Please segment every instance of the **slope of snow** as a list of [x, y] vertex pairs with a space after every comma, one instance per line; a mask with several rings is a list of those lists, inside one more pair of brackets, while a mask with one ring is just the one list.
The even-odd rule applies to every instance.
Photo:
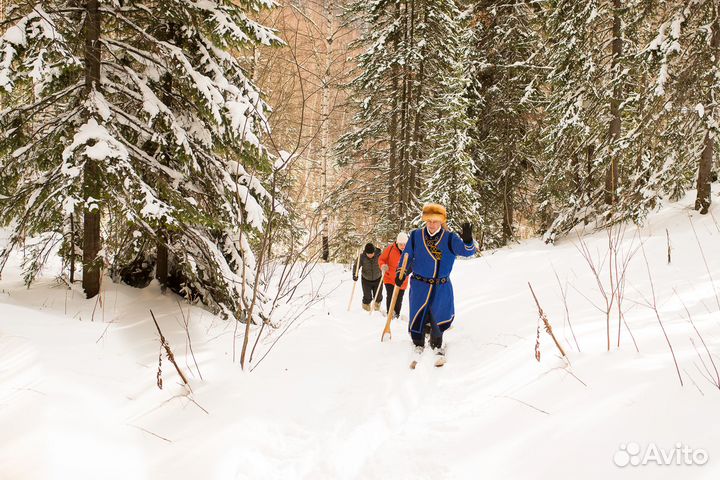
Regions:
[[[346, 312], [352, 285], [348, 269], [337, 265], [320, 266], [314, 274], [313, 285], [327, 295], [284, 332], [287, 323], [263, 336], [253, 359], [253, 372], [242, 372], [233, 358], [233, 326], [196, 307], [181, 306], [190, 317], [189, 333], [202, 380], [193, 363], [176, 296], [161, 294], [157, 285], [139, 290], [105, 281], [102, 302], [84, 299], [78, 286], [69, 291], [48, 274], [29, 290], [22, 286], [16, 257], [0, 281], [0, 479], [229, 479], [282, 478], [359, 479], [714, 478], [720, 473], [720, 433], [715, 427], [720, 389], [712, 384], [716, 372], [684, 310], [686, 305], [716, 364], [720, 350], [720, 257], [716, 253], [720, 238], [717, 204], [706, 217], [691, 210], [692, 195], [655, 213], [644, 228], [628, 227], [619, 248], [623, 255], [642, 244], [653, 279], [650, 283], [642, 250], [637, 250], [628, 267], [623, 310], [640, 352], [624, 328], [617, 348], [617, 315], [611, 315], [611, 352], [607, 351], [605, 315], [590, 303], [603, 304], [594, 278], [578, 250], [579, 238], [568, 238], [551, 247], [536, 239], [457, 263], [453, 275], [458, 320], [446, 336], [449, 363], [439, 370], [428, 351], [415, 371], [407, 369], [412, 354], [405, 321], [394, 321], [392, 341], [379, 342], [384, 322], [382, 314], [362, 312], [357, 291], [351, 312]], [[155, 386], [160, 340], [148, 312], [151, 307], [195, 393], [188, 397], [169, 361], [162, 359], [163, 391]], [[541, 330], [541, 362], [534, 360], [538, 312], [526, 283], [530, 281], [572, 365], [561, 359], [548, 335]], [[672, 456], [671, 465], [616, 466], [639, 446], [641, 458], [652, 445]], [[603, 258], [609, 238], [603, 231], [582, 237], [595, 258]], [[655, 290], [658, 312], [678, 360], [683, 388], [656, 313], [647, 306]], [[707, 454], [703, 465], [679, 465], [684, 447]], [[555, 275], [567, 287], [567, 311]], [[577, 351], [566, 317], [571, 320], [581, 353]], [[667, 234], [672, 245], [672, 263], [667, 262]], [[706, 265], [691, 225], [705, 251]], [[237, 331], [238, 358], [243, 328]]]

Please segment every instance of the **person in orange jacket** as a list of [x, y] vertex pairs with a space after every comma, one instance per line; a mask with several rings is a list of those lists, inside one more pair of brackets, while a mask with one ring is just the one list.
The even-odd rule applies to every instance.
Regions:
[[[384, 275], [383, 280], [386, 290], [387, 308], [385, 309], [389, 311], [395, 283], [395, 273], [399, 267], [402, 252], [406, 245], [409, 236], [404, 232], [400, 232], [397, 236], [396, 241], [385, 248], [379, 259], [379, 264]], [[399, 291], [394, 311], [394, 317], [399, 318], [402, 305], [403, 295], [408, 286], [408, 279], [406, 278]]]

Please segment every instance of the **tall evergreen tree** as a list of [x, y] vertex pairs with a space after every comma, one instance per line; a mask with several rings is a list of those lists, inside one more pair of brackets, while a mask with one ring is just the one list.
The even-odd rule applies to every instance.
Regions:
[[644, 210], [633, 205], [638, 199], [631, 193], [637, 190], [634, 180], [645, 179], [650, 165], [639, 164], [637, 154], [644, 150], [641, 120], [638, 113], [643, 91], [644, 64], [638, 55], [642, 45], [639, 29], [650, 16], [644, 2], [627, 2], [623, 0], [578, 2], [558, 0], [548, 2], [548, 8], [543, 10], [545, 35], [549, 40], [545, 62], [550, 68], [547, 83], [547, 114], [544, 118], [543, 141], [545, 148], [542, 161], [543, 171], [539, 200], [547, 240], [551, 240], [581, 222], [596, 219], [602, 222], [642, 217]]
[[374, 0], [369, 2], [357, 0], [349, 11], [349, 15], [362, 26], [363, 34], [356, 45], [362, 51], [357, 57], [357, 75], [351, 86], [358, 109], [354, 122], [354, 129], [339, 140], [340, 155], [347, 161], [362, 162], [372, 170], [364, 180], [372, 182], [365, 191], [373, 193], [370, 208], [380, 218], [379, 229], [388, 233], [397, 230], [398, 226], [408, 227], [416, 214], [426, 181], [422, 166], [430, 150], [430, 121], [440, 114], [434, 107], [445, 93], [443, 80], [452, 76], [457, 54], [457, 38], [462, 34], [457, 6], [453, 0]]
[[[472, 123], [468, 117], [469, 109], [467, 72], [465, 66], [466, 57], [458, 52], [453, 60], [453, 69], [448, 77], [441, 80], [441, 93], [433, 99], [434, 103], [429, 107], [437, 114], [427, 122], [428, 153], [423, 165], [424, 175], [426, 179], [425, 186], [421, 199], [424, 203], [439, 203], [447, 207], [449, 218], [449, 227], [459, 231], [462, 222], [469, 221], [478, 229], [482, 229], [482, 218], [479, 214], [478, 192], [476, 188], [477, 176], [477, 168], [470, 154], [471, 131]], [[458, 37], [449, 37], [446, 42], [453, 42], [452, 49], [461, 53], [462, 46], [468, 38]], [[415, 223], [421, 222], [419, 215]]]
[[539, 52], [543, 44], [538, 31], [538, 14], [529, 3], [522, 0], [501, 1], [485, 0], [472, 3], [466, 14], [469, 20], [468, 63], [469, 88], [468, 95], [469, 115], [472, 121], [470, 151], [476, 166], [478, 200], [484, 223], [482, 236], [486, 245], [499, 246], [514, 238], [516, 217], [520, 211], [527, 218], [530, 213], [529, 189], [532, 179], [537, 146], [533, 133], [537, 126], [538, 99], [544, 76]]
[[[169, 252], [189, 291], [197, 293], [210, 307], [227, 315], [242, 316], [245, 288], [254, 259], [245, 233], [263, 229], [263, 205], [269, 198], [260, 180], [271, 167], [260, 137], [265, 127], [266, 105], [232, 53], [258, 42], [270, 44], [278, 41], [273, 32], [247, 17], [246, 12], [272, 6], [271, 0], [210, 0], [197, 3], [185, 0], [107, 1], [43, 0], [11, 7], [6, 18], [12, 23], [0, 41], [0, 83], [6, 108], [0, 116], [0, 167], [3, 177], [0, 219], [14, 229], [8, 245], [0, 256], [0, 267], [4, 265], [11, 251], [27, 237], [46, 235], [51, 239], [62, 238], [68, 218], [83, 211], [83, 285], [88, 297], [98, 293], [101, 267], [118, 259], [107, 257], [118, 245], [103, 245], [102, 226], [110, 226], [125, 236], [115, 240], [136, 246], [143, 239]], [[75, 248], [64, 248], [60, 253], [75, 252]]]
[[663, 167], [658, 176], [661, 180], [665, 189], [677, 197], [695, 181], [697, 192], [695, 208], [706, 214], [711, 202], [712, 171], [715, 162], [720, 110], [717, 105], [720, 94], [720, 8], [716, 2], [702, 0], [691, 2], [666, 2], [657, 14], [661, 21], [647, 49], [654, 67], [649, 86], [660, 105], [652, 121], [656, 126], [654, 152]]

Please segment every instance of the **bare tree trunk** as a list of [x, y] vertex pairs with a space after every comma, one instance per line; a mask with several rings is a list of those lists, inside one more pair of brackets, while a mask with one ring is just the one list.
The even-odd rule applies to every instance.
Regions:
[[503, 243], [506, 244], [512, 240], [513, 236], [513, 230], [512, 226], [513, 222], [513, 206], [511, 194], [509, 191], [505, 191], [503, 198], [503, 220], [502, 224], [503, 238]]
[[[100, 233], [101, 212], [98, 204], [100, 195], [100, 169], [96, 162], [86, 158], [83, 174], [83, 194], [85, 199], [83, 233], [83, 288], [87, 298], [91, 298], [99, 293], [101, 268], [98, 255], [102, 247]], [[101, 47], [100, 43], [101, 19], [99, 8], [99, 0], [88, 0], [86, 6], [87, 15], [85, 23], [85, 90], [88, 95], [95, 89], [100, 89]]]
[[[156, 244], [156, 268], [155, 275], [161, 287], [163, 293], [167, 287], [169, 270], [169, 251], [167, 246], [169, 239], [167, 229], [163, 224], [158, 230], [157, 234], [158, 238]], [[171, 94], [173, 87], [173, 78], [172, 74], [166, 72], [163, 82], [163, 103], [170, 107], [172, 100]], [[171, 23], [169, 36], [172, 41], [175, 35], [175, 26]], [[160, 183], [160, 180], [155, 183]]]
[[163, 291], [165, 290], [168, 282], [169, 258], [168, 248], [166, 244], [167, 240], [166, 230], [162, 228], [157, 231], [158, 237], [156, 245], [156, 278], [160, 284]]
[[[406, 103], [405, 119], [402, 132], [404, 133], [403, 141], [405, 152], [405, 158], [403, 162], [404, 169], [404, 173], [402, 181], [403, 187], [402, 207], [403, 211], [403, 228], [409, 214], [409, 210], [411, 194], [411, 186], [412, 152], [411, 145], [412, 125], [413, 93], [414, 80], [413, 67], [409, 65], [406, 71], [407, 78], [406, 82], [407, 86], [406, 91], [407, 98]], [[410, 63], [410, 57], [409, 52], [414, 46], [415, 10], [415, 0], [410, 0], [410, 9], [406, 14], [408, 24], [408, 40], [406, 44], [408, 51], [406, 58], [406, 66]]]
[[399, 220], [395, 206], [398, 199], [399, 169], [397, 154], [398, 154], [398, 115], [397, 111], [398, 107], [397, 93], [399, 88], [398, 81], [398, 77], [400, 70], [395, 63], [393, 66], [393, 82], [392, 90], [393, 94], [392, 105], [392, 111], [389, 128], [390, 144], [389, 169], [388, 182], [388, 203], [390, 206], [390, 213], [395, 221]]
[[590, 198], [591, 194], [595, 187], [594, 176], [593, 178], [594, 173], [593, 164], [595, 152], [595, 145], [588, 145], [586, 152], [586, 176], [584, 184], [584, 188], [582, 194], [588, 199]]
[[697, 181], [697, 195], [695, 205], [695, 209], [700, 211], [701, 214], [707, 214], [711, 203], [711, 173], [714, 154], [714, 146], [715, 140], [707, 130], [704, 141], [704, 147], [700, 158]]
[[398, 210], [400, 222], [404, 224], [404, 221], [407, 213], [405, 204], [407, 185], [407, 166], [409, 154], [408, 147], [408, 135], [410, 92], [411, 87], [409, 61], [407, 50], [409, 47], [409, 13], [408, 0], [403, 1], [404, 9], [404, 29], [403, 34], [404, 40], [403, 45], [406, 50], [405, 55], [405, 61], [402, 67], [402, 93], [400, 123], [400, 140], [398, 166], [399, 175], [397, 181], [399, 189], [399, 195]]
[[[618, 154], [616, 150], [616, 143], [620, 136], [621, 130], [621, 112], [620, 105], [622, 92], [622, 88], [619, 82], [615, 82], [610, 108], [611, 118], [609, 133], [609, 144], [610, 150], [613, 154], [610, 160], [610, 164], [606, 173], [605, 188], [605, 203], [610, 204], [614, 204], [616, 200], [619, 170], [618, 163]], [[613, 0], [613, 31], [612, 52], [611, 75], [613, 78], [619, 74], [620, 67], [619, 64], [623, 46], [621, 34], [621, 17], [620, 19], [621, 0]]]
[[[392, 110], [389, 128], [390, 153], [389, 160], [388, 191], [388, 203], [390, 206], [390, 215], [396, 224], [399, 220], [398, 212], [395, 207], [399, 197], [398, 193], [399, 185], [398, 138], [398, 99], [399, 83], [398, 79], [401, 70], [395, 61], [392, 66], [392, 99], [391, 106]], [[400, 8], [399, 3], [395, 3], [395, 16], [396, 22], [399, 22], [400, 16]], [[398, 53], [399, 42], [396, 36], [393, 42], [393, 48], [396, 55]]]
[[321, 226], [322, 232], [321, 236], [322, 240], [322, 259], [327, 262], [329, 259], [329, 222], [328, 213], [325, 203], [327, 199], [327, 186], [330, 126], [329, 115], [329, 102], [333, 46], [334, 26], [334, 4], [333, 0], [325, 0], [324, 5], [327, 24], [327, 31], [325, 37], [326, 42], [325, 61], [325, 68], [322, 81], [321, 128], [321, 148], [322, 168], [321, 203], [323, 207]]
[[571, 177], [572, 187], [572, 191], [580, 198], [582, 194], [582, 183], [580, 175], [580, 163], [579, 158], [577, 153], [572, 156], [571, 161], [572, 179]]
[[[421, 48], [419, 72], [416, 81], [417, 86], [415, 114], [412, 141], [412, 156], [411, 173], [409, 181], [410, 187], [409, 206], [414, 199], [419, 196], [419, 170], [421, 163], [421, 151], [419, 147], [420, 138], [422, 127], [422, 119], [418, 101], [422, 98], [425, 68], [425, 47]], [[424, 15], [424, 21], [427, 22], [427, 12]]]
[[[70, 243], [71, 247], [70, 256], [70, 264], [69, 283], [72, 285], [75, 279], [75, 273], [76, 253], [75, 249], [76, 245], [75, 240], [75, 224], [74, 220], [75, 212], [73, 211], [70, 215]], [[2, 14], [0, 12], [0, 17]], [[2, 7], [1, 3], [0, 7]]]
[[[708, 129], [704, 139], [704, 146], [699, 163], [697, 182], [697, 195], [695, 205], [695, 209], [700, 211], [701, 214], [706, 214], [711, 204], [711, 188], [715, 138]], [[715, 20], [712, 27], [713, 33], [711, 41], [711, 47], [714, 58], [714, 63], [711, 68], [714, 70], [718, 70], [720, 51], [720, 12], [716, 12]], [[707, 108], [706, 117], [708, 120], [714, 118], [715, 102], [711, 92], [707, 102]]]
[[[512, 195], [512, 188], [509, 181], [508, 174], [504, 174], [503, 195], [503, 220], [502, 224], [503, 234], [503, 243], [506, 244], [513, 238], [514, 234], [513, 230], [514, 212], [514, 207]], [[506, 163], [510, 164], [511, 158], [510, 160], [511, 153], [506, 154]]]

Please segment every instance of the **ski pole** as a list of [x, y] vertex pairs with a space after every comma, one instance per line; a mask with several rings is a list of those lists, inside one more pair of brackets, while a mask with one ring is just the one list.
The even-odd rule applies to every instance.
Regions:
[[[384, 339], [386, 334], [387, 334], [391, 340], [391, 332], [390, 325], [392, 320], [394, 309], [396, 304], [400, 289], [399, 285], [394, 285], [393, 293], [385, 327], [381, 337], [381, 343]], [[407, 266], [408, 258], [408, 254], [405, 254], [400, 270], [400, 278], [403, 278], [405, 275], [405, 271]]]
[[378, 298], [381, 290], [379, 289], [382, 287], [383, 283], [383, 279], [381, 276], [377, 290], [370, 307], [369, 316], [370, 314], [371, 316], [374, 311], [374, 305], [378, 302]]
[[371, 303], [369, 315], [373, 315], [372, 314], [374, 310], [374, 306], [378, 303], [378, 299], [380, 295], [381, 289], [384, 285], [383, 279], [384, 275], [385, 274], [382, 274], [379, 281], [378, 287], [375, 293], [372, 303]]
[[[360, 250], [358, 250], [357, 259], [353, 272], [353, 276], [356, 277], [358, 276], [359, 265], [360, 259]], [[354, 280], [350, 300], [348, 306], [348, 311], [350, 311], [355, 291], [357, 284], [357, 280]]]

